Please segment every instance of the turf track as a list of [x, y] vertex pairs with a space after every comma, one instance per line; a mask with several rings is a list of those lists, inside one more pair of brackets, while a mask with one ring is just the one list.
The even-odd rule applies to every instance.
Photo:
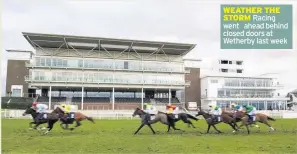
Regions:
[[261, 127], [259, 132], [257, 128], [251, 128], [251, 135], [247, 135], [245, 128], [235, 135], [229, 126], [224, 124], [219, 124], [217, 128], [225, 133], [217, 135], [211, 127], [211, 134], [200, 134], [197, 130], [201, 131], [205, 133], [207, 127], [205, 121], [201, 120], [193, 124], [199, 127], [197, 129], [189, 128], [181, 122], [176, 125], [187, 132], [181, 133], [177, 131], [166, 133], [166, 126], [158, 123], [152, 126], [157, 131], [157, 135], [153, 135], [147, 126], [141, 130], [139, 135], [134, 136], [133, 134], [140, 124], [140, 120], [96, 120], [96, 124], [89, 123], [88, 121], [84, 121], [82, 126], [73, 132], [62, 130], [59, 125], [55, 125], [55, 127], [51, 133], [45, 136], [39, 135], [41, 134], [37, 131], [27, 129], [29, 120], [14, 120], [2, 119], [2, 153], [34, 153], [51, 154], [64, 153], [124, 153], [248, 153], [252, 154], [277, 153], [297, 153], [297, 119], [285, 120], [279, 120], [271, 122], [276, 131], [271, 133], [265, 125], [259, 124]]

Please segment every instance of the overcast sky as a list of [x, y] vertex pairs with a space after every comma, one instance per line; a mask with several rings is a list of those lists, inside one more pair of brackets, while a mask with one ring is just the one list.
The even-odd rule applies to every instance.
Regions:
[[[25, 39], [20, 32], [48, 33], [76, 35], [119, 38], [161, 41], [171, 41], [183, 43], [193, 43], [197, 44], [196, 48], [186, 56], [199, 59], [206, 58], [227, 58], [245, 60], [246, 73], [253, 75], [257, 75], [265, 73], [282, 73], [279, 76], [280, 82], [284, 83], [286, 89], [297, 89], [297, 37], [294, 38], [294, 50], [220, 50], [220, 4], [231, 4], [239, 2], [231, 0], [205, 0], [201, 1], [197, 0], [185, 1], [187, 0], [172, 1], [162, 0], [162, 2], [153, 0], [145, 1], [138, 0], [104, 1], [86, 0], [82, 1], [44, 0], [4, 0], [2, 6], [2, 53], [2, 88], [5, 88], [7, 58], [5, 49], [17, 49], [34, 50]], [[294, 35], [297, 36], [297, 9], [296, 0], [269, 0], [254, 1], [254, 4], [264, 3], [269, 4], [282, 3], [293, 4], [295, 8], [294, 13]], [[240, 0], [240, 3], [252, 4], [251, 0]]]

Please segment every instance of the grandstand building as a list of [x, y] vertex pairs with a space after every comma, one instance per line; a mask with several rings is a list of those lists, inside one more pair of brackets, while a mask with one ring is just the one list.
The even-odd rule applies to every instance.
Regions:
[[249, 104], [255, 106], [259, 110], [265, 110], [270, 109], [279, 110], [283, 110], [287, 109], [287, 102], [290, 98], [279, 96], [276, 90], [282, 87], [279, 83], [275, 78], [263, 77], [254, 77], [240, 76], [242, 77], [227, 75], [222, 76], [205, 76], [201, 78], [201, 108], [208, 108], [208, 104], [213, 104], [221, 106], [223, 108], [230, 108], [231, 104], [233, 103], [241, 105], [245, 104]]
[[[188, 101], [200, 102], [200, 87], [196, 87], [200, 83], [199, 78], [199, 68], [185, 68], [183, 57], [185, 55], [195, 47], [195, 44], [188, 44], [119, 39], [75, 36], [33, 33], [24, 33], [22, 34], [35, 50], [35, 52], [27, 52], [30, 58], [23, 60], [8, 59], [6, 89], [7, 95], [17, 97], [33, 97], [38, 93], [40, 96], [38, 102], [48, 103], [51, 108], [58, 103], [64, 102], [77, 105], [79, 109], [106, 110], [128, 110], [143, 106], [143, 103], [159, 104], [164, 105], [165, 103], [182, 104]], [[195, 85], [195, 87], [189, 87], [192, 81]], [[25, 52], [23, 51], [9, 51], [12, 52]], [[195, 98], [190, 96], [195, 94]]]

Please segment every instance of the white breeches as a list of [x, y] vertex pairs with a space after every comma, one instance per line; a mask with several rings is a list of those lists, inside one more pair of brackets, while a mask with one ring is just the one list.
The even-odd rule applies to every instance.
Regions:
[[216, 110], [213, 110], [213, 114], [216, 115], [221, 115], [222, 114], [222, 110], [220, 109]]
[[249, 115], [255, 115], [256, 113], [256, 108], [252, 108], [254, 109], [252, 111], [247, 114]]

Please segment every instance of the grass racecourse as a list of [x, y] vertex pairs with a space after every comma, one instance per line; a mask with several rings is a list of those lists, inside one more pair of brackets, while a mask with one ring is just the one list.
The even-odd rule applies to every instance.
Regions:
[[166, 133], [167, 127], [159, 123], [152, 126], [157, 131], [157, 135], [153, 135], [147, 126], [141, 130], [139, 135], [132, 135], [138, 127], [141, 121], [137, 120], [96, 120], [96, 124], [89, 123], [88, 121], [83, 121], [83, 125], [75, 131], [63, 131], [57, 123], [50, 134], [43, 136], [37, 131], [28, 129], [29, 120], [16, 120], [2, 119], [2, 153], [40, 153], [44, 154], [73, 153], [129, 153], [218, 153], [224, 154], [229, 153], [269, 154], [278, 153], [297, 153], [297, 119], [283, 120], [279, 119], [275, 122], [271, 122], [276, 131], [271, 133], [266, 125], [260, 124], [260, 131], [256, 128], [251, 128], [251, 134], [247, 136], [246, 129], [242, 130], [236, 134], [232, 133], [231, 128], [225, 124], [216, 125], [218, 129], [224, 132], [223, 134], [216, 134], [212, 127], [210, 134], [199, 134], [197, 130], [201, 131], [205, 133], [207, 128], [204, 120], [200, 120], [193, 124], [199, 127], [197, 129], [189, 128], [181, 122], [177, 123], [178, 128], [186, 130], [182, 134], [178, 131]]

